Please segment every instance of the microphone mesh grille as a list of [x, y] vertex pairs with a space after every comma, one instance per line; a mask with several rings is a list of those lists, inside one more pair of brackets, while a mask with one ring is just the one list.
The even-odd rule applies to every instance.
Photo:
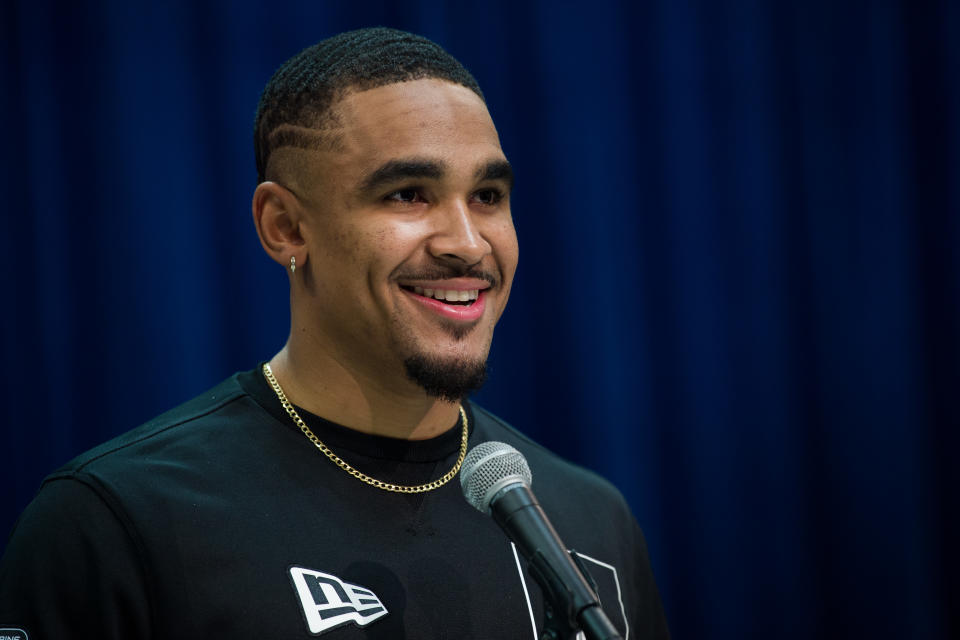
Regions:
[[532, 475], [527, 462], [521, 453], [511, 446], [502, 442], [488, 441], [475, 446], [467, 455], [463, 464], [460, 478], [465, 500], [481, 512], [487, 513], [491, 500], [501, 488], [520, 481], [529, 487], [532, 482]]

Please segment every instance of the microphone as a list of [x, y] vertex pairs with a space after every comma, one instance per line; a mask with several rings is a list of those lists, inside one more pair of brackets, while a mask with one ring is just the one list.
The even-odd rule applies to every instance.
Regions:
[[600, 606], [598, 597], [575, 558], [566, 548], [530, 489], [532, 475], [526, 460], [519, 451], [504, 442], [488, 441], [475, 446], [466, 456], [461, 471], [461, 484], [465, 499], [476, 509], [491, 516], [515, 544], [530, 566], [531, 573], [543, 590], [548, 604], [544, 638], [572, 637], [580, 629], [592, 640], [610, 640], [622, 638]]

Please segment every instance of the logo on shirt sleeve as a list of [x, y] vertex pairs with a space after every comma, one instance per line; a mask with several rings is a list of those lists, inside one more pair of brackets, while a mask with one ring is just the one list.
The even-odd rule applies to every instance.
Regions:
[[0, 629], [0, 640], [28, 640], [28, 636], [25, 630], [20, 628], [4, 627]]
[[365, 626], [386, 615], [388, 611], [377, 596], [371, 591], [361, 586], [345, 582], [333, 575], [293, 565], [289, 571], [310, 633], [317, 635], [351, 622], [361, 627]]

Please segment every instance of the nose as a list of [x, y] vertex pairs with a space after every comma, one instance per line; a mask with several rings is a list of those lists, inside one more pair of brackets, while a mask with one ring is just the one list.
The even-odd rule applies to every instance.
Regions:
[[466, 202], [457, 201], [436, 210], [435, 230], [429, 241], [429, 251], [435, 257], [442, 260], [462, 262], [466, 265], [473, 265], [479, 263], [483, 257], [492, 252], [492, 248], [478, 227], [473, 213]]

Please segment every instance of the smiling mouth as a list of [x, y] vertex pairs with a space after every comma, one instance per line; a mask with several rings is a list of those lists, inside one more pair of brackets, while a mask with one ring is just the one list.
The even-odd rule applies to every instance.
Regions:
[[432, 289], [415, 286], [405, 286], [401, 285], [401, 288], [427, 298], [438, 300], [446, 304], [461, 306], [468, 306], [472, 305], [477, 301], [479, 294], [479, 289], [465, 290], [454, 290]]

